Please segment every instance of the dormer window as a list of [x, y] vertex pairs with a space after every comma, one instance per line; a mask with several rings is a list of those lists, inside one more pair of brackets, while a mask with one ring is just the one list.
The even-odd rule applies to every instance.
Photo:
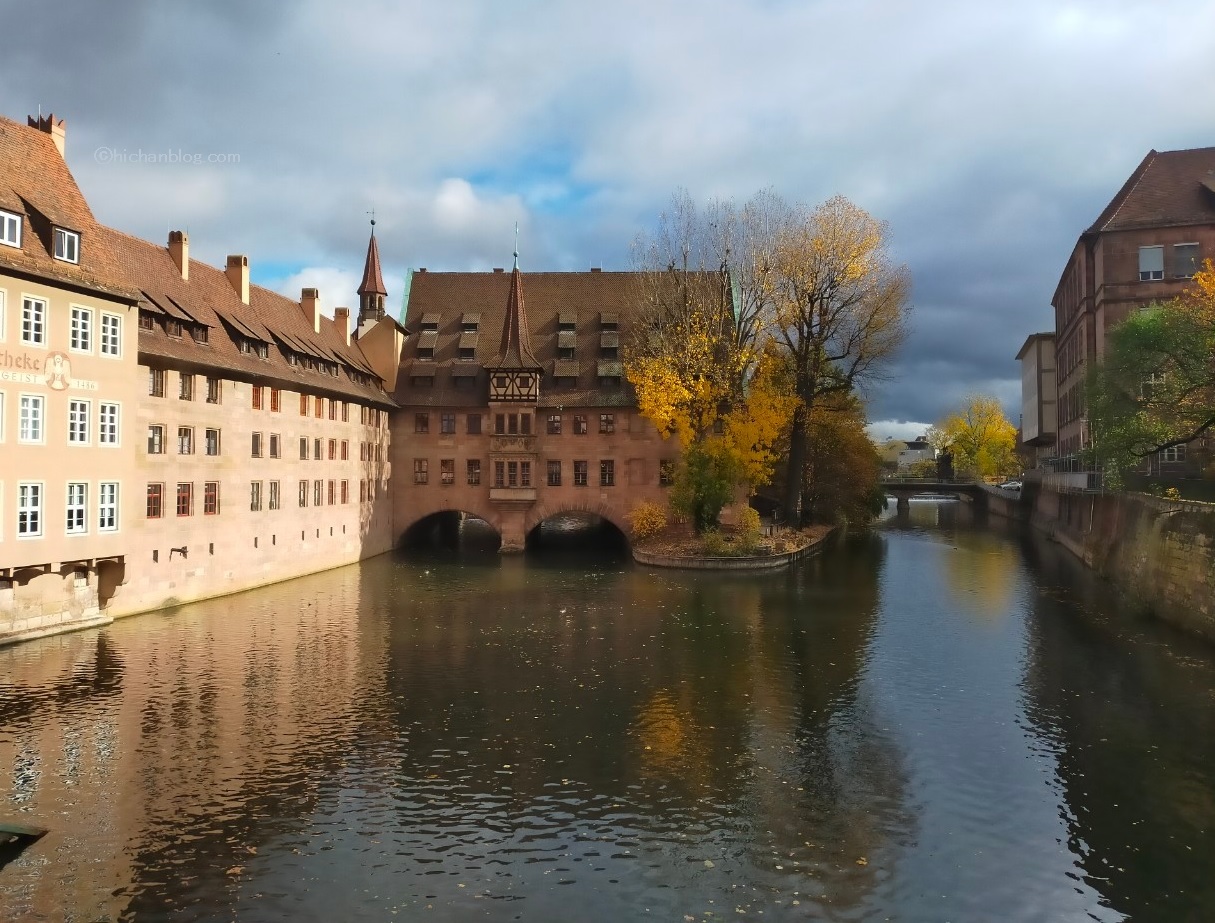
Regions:
[[180, 321], [176, 319], [170, 318], [166, 320], [166, 331], [169, 336], [178, 337], [179, 339], [182, 335], [182, 325]]
[[79, 233], [56, 227], [54, 231], [54, 258], [66, 262], [79, 263], [79, 252], [80, 238]]
[[22, 219], [20, 215], [0, 209], [0, 244], [21, 248], [21, 241]]

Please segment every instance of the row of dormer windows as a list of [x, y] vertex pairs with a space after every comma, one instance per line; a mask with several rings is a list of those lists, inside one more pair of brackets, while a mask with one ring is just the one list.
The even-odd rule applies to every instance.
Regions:
[[[57, 226], [53, 228], [52, 254], [55, 259], [74, 264], [79, 264], [80, 248], [80, 233]], [[23, 219], [21, 215], [0, 209], [0, 243], [18, 249], [22, 249], [23, 227]]]

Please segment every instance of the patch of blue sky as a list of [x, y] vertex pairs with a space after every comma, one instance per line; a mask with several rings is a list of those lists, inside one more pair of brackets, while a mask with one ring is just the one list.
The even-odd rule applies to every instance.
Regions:
[[309, 264], [302, 261], [264, 261], [250, 260], [250, 280], [255, 284], [265, 287], [269, 287], [302, 271]]
[[526, 150], [504, 163], [499, 163], [472, 170], [465, 177], [474, 188], [499, 195], [517, 195], [532, 213], [560, 215], [576, 212], [601, 191], [602, 186], [577, 179], [574, 174], [572, 153], [568, 148], [554, 146], [549, 148]]

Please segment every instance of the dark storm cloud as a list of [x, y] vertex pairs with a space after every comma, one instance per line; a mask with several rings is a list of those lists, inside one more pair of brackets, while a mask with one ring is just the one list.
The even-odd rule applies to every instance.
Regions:
[[[1014, 413], [1020, 375], [1013, 357], [1027, 334], [1052, 327], [1049, 298], [1076, 239], [1147, 151], [1215, 143], [1215, 71], [1208, 62], [1215, 7], [1086, 0], [980, 4], [960, 0], [778, 3], [717, 0], [576, 4], [522, 0], [518, 3], [216, 2], [5, 3], [0, 0], [0, 32], [18, 37], [0, 58], [0, 112], [18, 120], [40, 107], [68, 120], [68, 160], [101, 221], [159, 242], [170, 228], [188, 228], [194, 253], [211, 262], [245, 251], [256, 273], [292, 294], [307, 277], [338, 287], [358, 271], [373, 207], [388, 275], [400, 279], [407, 268], [482, 269], [508, 263], [517, 220], [524, 266], [537, 269], [628, 268], [630, 239], [659, 213], [677, 186], [699, 199], [748, 196], [770, 186], [791, 201], [818, 202], [840, 192], [889, 223], [892, 249], [914, 277], [912, 333], [887, 382], [870, 389], [872, 419], [932, 422], [970, 390], [996, 393]], [[182, 154], [199, 162], [155, 163], [115, 159], [121, 153]], [[348, 302], [352, 293], [323, 293], [329, 305]]]

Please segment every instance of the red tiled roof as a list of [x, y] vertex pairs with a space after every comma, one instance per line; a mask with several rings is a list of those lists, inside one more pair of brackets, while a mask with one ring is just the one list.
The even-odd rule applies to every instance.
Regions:
[[1179, 226], [1215, 223], [1215, 191], [1211, 190], [1215, 176], [1215, 147], [1164, 152], [1150, 151], [1086, 233], [1092, 234], [1110, 231], [1167, 226]]
[[[188, 318], [209, 328], [207, 342], [198, 344], [190, 335], [172, 337], [161, 327], [139, 330], [140, 358], [178, 363], [201, 369], [212, 369], [247, 380], [268, 381], [289, 388], [392, 407], [392, 400], [381, 390], [368, 362], [354, 341], [349, 346], [332, 318], [321, 317], [321, 332], [317, 333], [297, 302], [255, 284], [249, 286], [249, 305], [245, 305], [222, 270], [191, 259], [188, 280], [184, 280], [168, 249], [105, 227], [98, 231], [116, 257], [121, 279], [142, 290], [141, 309]], [[281, 347], [341, 366], [337, 376], [289, 363]], [[267, 359], [241, 351], [238, 344], [242, 336], [268, 344]], [[350, 378], [347, 367], [369, 375], [376, 384], [364, 385]]]
[[[516, 281], [513, 273], [493, 272], [467, 273], [415, 272], [412, 276], [404, 325], [409, 332], [405, 342], [394, 398], [402, 405], [470, 407], [484, 406], [488, 400], [488, 374], [484, 369], [498, 361], [499, 333], [506, 323]], [[639, 275], [629, 272], [541, 272], [521, 274], [517, 284], [527, 291], [527, 314], [520, 312], [520, 335], [526, 329], [531, 360], [543, 371], [539, 406], [630, 406], [635, 399], [623, 378], [619, 387], [599, 385], [598, 372], [604, 319], [619, 323], [620, 341], [627, 342], [627, 329], [640, 295]], [[562, 320], [574, 322], [573, 347], [578, 373], [573, 382], [557, 384], [553, 374], [558, 361], [558, 335]], [[432, 361], [417, 359], [423, 316], [434, 315], [437, 327]], [[479, 315], [479, 334], [471, 360], [459, 358], [463, 323], [473, 315]], [[433, 367], [434, 372], [414, 384], [410, 372], [416, 364]], [[470, 364], [479, 368], [475, 379], [460, 375]]]
[[[138, 290], [120, 283], [115, 270], [115, 258], [98, 232], [98, 225], [50, 134], [0, 116], [0, 208], [18, 215], [22, 220], [21, 248], [0, 244], [0, 268], [50, 281], [115, 296], [127, 302], [135, 302]], [[79, 262], [75, 264], [53, 258], [53, 227], [58, 227], [79, 233]]]

